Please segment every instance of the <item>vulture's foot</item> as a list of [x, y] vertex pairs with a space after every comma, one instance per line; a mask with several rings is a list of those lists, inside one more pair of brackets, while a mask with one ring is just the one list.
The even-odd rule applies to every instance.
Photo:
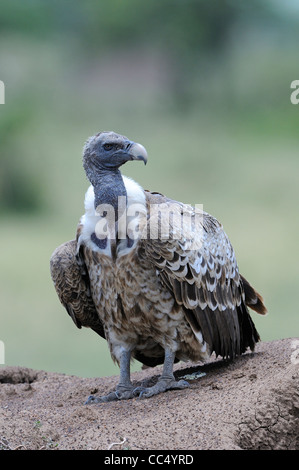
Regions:
[[135, 395], [139, 394], [139, 398], [148, 398], [150, 397], [172, 389], [183, 389], [189, 387], [189, 383], [187, 381], [183, 380], [176, 381], [173, 377], [171, 378], [161, 377], [158, 381], [154, 386], [145, 388], [143, 387], [137, 387], [134, 391]]
[[118, 386], [116, 390], [104, 396], [98, 397], [91, 395], [88, 398], [85, 403], [86, 404], [90, 404], [103, 403], [113, 401], [124, 400], [133, 398], [137, 395], [134, 394], [134, 387], [132, 386]]

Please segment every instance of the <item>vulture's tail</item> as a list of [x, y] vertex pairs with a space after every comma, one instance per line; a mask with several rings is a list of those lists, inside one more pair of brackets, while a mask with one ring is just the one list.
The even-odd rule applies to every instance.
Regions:
[[245, 302], [247, 306], [259, 314], [263, 315], [267, 314], [267, 309], [264, 304], [263, 298], [261, 296], [250, 284], [245, 278], [241, 275], [245, 296]]
[[260, 337], [252, 320], [247, 307], [242, 303], [237, 309], [240, 331], [240, 350], [239, 354], [245, 352], [248, 347], [253, 351], [254, 351], [256, 343], [260, 341]]

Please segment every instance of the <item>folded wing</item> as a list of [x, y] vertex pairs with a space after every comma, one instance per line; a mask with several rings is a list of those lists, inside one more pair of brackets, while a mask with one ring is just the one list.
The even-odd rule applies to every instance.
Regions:
[[162, 281], [173, 294], [178, 304], [182, 305], [187, 319], [195, 334], [201, 332], [211, 351], [215, 351], [216, 355], [232, 358], [242, 353], [249, 347], [253, 350], [255, 343], [260, 339], [245, 303], [260, 313], [266, 312], [262, 299], [239, 272], [233, 248], [220, 223], [213, 217], [203, 211], [196, 210], [190, 206], [169, 199], [159, 194], [147, 192], [148, 214], [147, 237], [142, 241], [146, 255], [156, 266]]

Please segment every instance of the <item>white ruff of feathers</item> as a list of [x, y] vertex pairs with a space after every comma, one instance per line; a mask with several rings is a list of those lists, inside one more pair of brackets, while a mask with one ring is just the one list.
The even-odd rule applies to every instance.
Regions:
[[[137, 235], [138, 231], [137, 227], [140, 222], [140, 217], [146, 215], [146, 199], [144, 191], [142, 187], [132, 179], [122, 175], [127, 194], [127, 216], [125, 224], [126, 224], [125, 228], [130, 226], [130, 231], [133, 235], [132, 239], [137, 239]], [[85, 206], [85, 213], [81, 218], [80, 222], [83, 227], [80, 237], [80, 242], [82, 242], [94, 250], [96, 250], [96, 246], [91, 240], [91, 236], [96, 230], [96, 225], [99, 221], [99, 215], [95, 212], [94, 202], [95, 198], [93, 185], [90, 185], [85, 195], [84, 208]], [[118, 247], [118, 255], [123, 255], [128, 253], [135, 245], [134, 243], [130, 249], [127, 245], [127, 241], [124, 237], [123, 241], [121, 240]], [[102, 251], [106, 251], [106, 255], [110, 255], [109, 245], [107, 245], [107, 249]]]

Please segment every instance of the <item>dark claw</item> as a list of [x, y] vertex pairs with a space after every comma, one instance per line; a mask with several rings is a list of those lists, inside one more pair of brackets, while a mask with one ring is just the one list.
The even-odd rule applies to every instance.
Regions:
[[134, 396], [138, 396], [140, 398], [142, 394], [145, 390], [145, 387], [139, 386], [137, 387], [133, 390], [133, 394]]
[[143, 394], [145, 393], [145, 389], [143, 390], [141, 390], [139, 394], [138, 398], [141, 399]]
[[90, 403], [95, 400], [95, 397], [92, 395], [90, 395], [87, 399], [84, 404], [86, 405]]
[[185, 380], [180, 380], [180, 382], [183, 386], [188, 387], [190, 386], [189, 382], [188, 382]]

